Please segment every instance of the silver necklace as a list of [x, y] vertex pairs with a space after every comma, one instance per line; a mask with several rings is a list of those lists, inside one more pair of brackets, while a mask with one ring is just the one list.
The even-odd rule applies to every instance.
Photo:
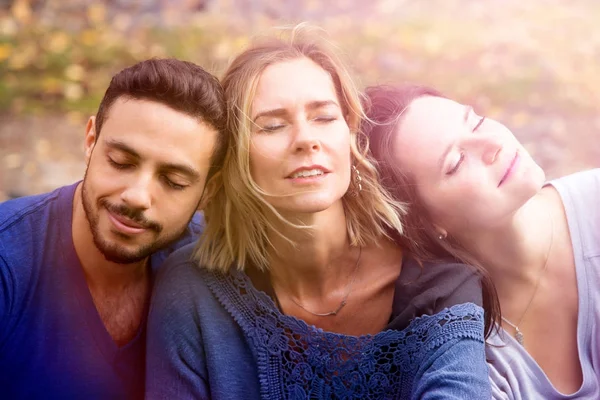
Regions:
[[[323, 313], [316, 313], [307, 309], [303, 305], [299, 303], [292, 297], [288, 296], [293, 303], [307, 312], [313, 315], [320, 317], [336, 316], [342, 309], [347, 304], [347, 300], [349, 296], [352, 291], [353, 285], [356, 279], [357, 273], [360, 263], [362, 252], [362, 247], [359, 247], [359, 252], [351, 281], [349, 282], [347, 291], [342, 300], [339, 306], [334, 310], [329, 312]], [[275, 298], [280, 309], [282, 308], [276, 293], [274, 290]]]
[[523, 313], [517, 323], [515, 324], [511, 322], [503, 316], [500, 316], [502, 320], [516, 330], [514, 337], [521, 346], [524, 346], [524, 336], [518, 326], [520, 325], [526, 314], [536, 294], [540, 284], [542, 278], [547, 268], [551, 248], [552, 248], [554, 233], [553, 224], [553, 220], [554, 219], [550, 218], [551, 230], [551, 238], [549, 246], [547, 252], [545, 262], [543, 268], [538, 277], [534, 290], [530, 299]]

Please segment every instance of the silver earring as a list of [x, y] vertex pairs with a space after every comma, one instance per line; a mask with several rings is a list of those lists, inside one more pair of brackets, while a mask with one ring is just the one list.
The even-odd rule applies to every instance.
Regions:
[[355, 183], [355, 185], [358, 189], [358, 192], [362, 191], [362, 178], [359, 171], [354, 164], [353, 166], [352, 164], [352, 171], [353, 171], [355, 175], [354, 179]]
[[441, 233], [438, 237], [439, 240], [444, 240], [445, 238], [446, 237], [442, 234]]

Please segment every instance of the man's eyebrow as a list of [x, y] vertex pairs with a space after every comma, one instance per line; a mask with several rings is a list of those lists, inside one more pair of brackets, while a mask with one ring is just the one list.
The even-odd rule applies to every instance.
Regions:
[[185, 164], [175, 163], [161, 163], [159, 167], [160, 171], [169, 172], [179, 173], [186, 176], [193, 181], [199, 180], [201, 175], [196, 169], [190, 166]]
[[[196, 181], [200, 178], [201, 174], [194, 168], [192, 166], [180, 163], [159, 163], [159, 170], [164, 172], [168, 172], [179, 173], [186, 176], [193, 181]], [[121, 141], [112, 139], [108, 139], [106, 142], [106, 146], [110, 148], [118, 150], [124, 152], [137, 159], [143, 158], [132, 148], [126, 144]]]
[[132, 148], [126, 144], [121, 141], [113, 139], [109, 139], [105, 141], [106, 146], [110, 148], [119, 150], [128, 154], [136, 158], [141, 158], [139, 154]]

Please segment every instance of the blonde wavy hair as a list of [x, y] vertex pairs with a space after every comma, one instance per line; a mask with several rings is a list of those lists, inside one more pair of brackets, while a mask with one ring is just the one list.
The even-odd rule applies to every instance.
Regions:
[[406, 212], [404, 205], [394, 200], [379, 184], [378, 173], [368, 152], [368, 142], [366, 136], [359, 134], [360, 125], [365, 116], [361, 103], [361, 96], [350, 75], [331, 43], [323, 38], [322, 30], [302, 24], [292, 28], [280, 28], [280, 34], [258, 40], [234, 59], [222, 79], [227, 104], [228, 116], [227, 126], [231, 139], [221, 171], [213, 177], [214, 193], [204, 210], [206, 225], [202, 236], [194, 252], [194, 259], [205, 268], [226, 272], [234, 265], [242, 271], [250, 262], [262, 270], [269, 269], [268, 250], [273, 247], [268, 235], [276, 234], [291, 242], [273, 225], [273, 218], [300, 229], [310, 229], [310, 226], [300, 226], [286, 219], [264, 198], [264, 193], [251, 176], [249, 151], [252, 132], [251, 109], [261, 74], [269, 65], [300, 58], [310, 59], [330, 75], [351, 134], [350, 147], [353, 165], [360, 171], [362, 191], [350, 190], [342, 197], [350, 243], [356, 246], [376, 245], [383, 238], [390, 238], [403, 233], [401, 218]]

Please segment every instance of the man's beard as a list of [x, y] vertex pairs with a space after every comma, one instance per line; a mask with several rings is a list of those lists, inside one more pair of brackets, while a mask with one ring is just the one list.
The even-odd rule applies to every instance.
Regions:
[[[89, 196], [86, 186], [85, 176], [82, 187], [82, 201], [85, 214], [91, 230], [94, 244], [103, 255], [107, 261], [122, 264], [130, 264], [142, 261], [156, 252], [166, 247], [177, 240], [186, 229], [187, 224], [177, 231], [160, 239], [160, 234], [163, 229], [161, 225], [155, 222], [147, 220], [143, 215], [142, 211], [129, 208], [124, 205], [118, 206], [110, 204], [107, 200], [103, 199], [98, 202], [98, 208], [94, 214], [93, 201]], [[113, 214], [122, 215], [140, 224], [149, 231], [153, 231], [158, 235], [159, 239], [153, 242], [141, 245], [136, 249], [132, 250], [128, 250], [118, 243], [112, 243], [106, 240], [102, 237], [98, 227], [99, 219], [98, 212], [101, 207], [105, 208]], [[115, 233], [116, 235], [121, 236], [124, 241], [131, 240], [128, 236], [121, 233]]]

